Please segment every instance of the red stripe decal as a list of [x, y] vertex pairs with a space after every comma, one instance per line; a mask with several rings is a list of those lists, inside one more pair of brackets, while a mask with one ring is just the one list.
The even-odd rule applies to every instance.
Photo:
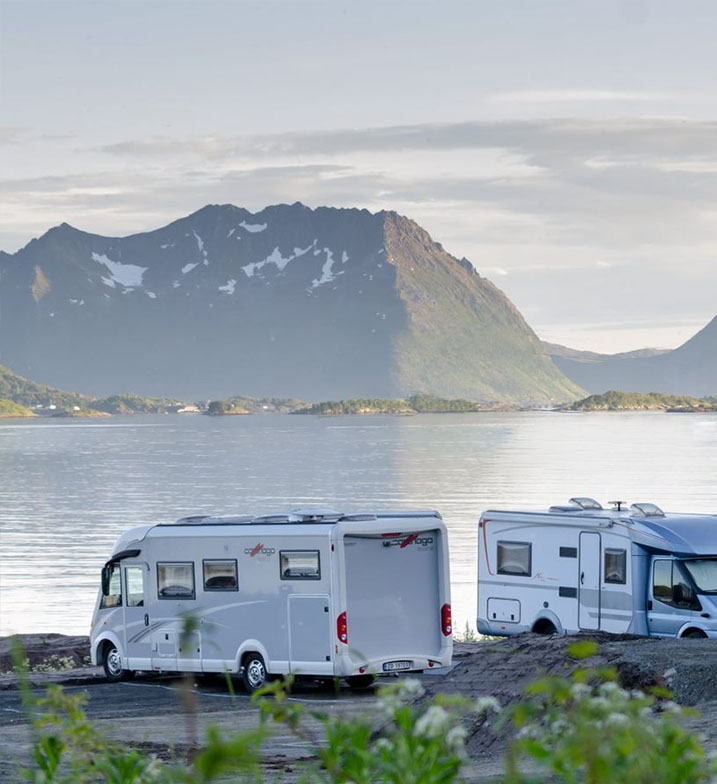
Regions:
[[414, 542], [418, 539], [418, 534], [413, 534], [409, 536], [400, 544], [400, 549], [402, 549], [406, 547]]
[[258, 543], [255, 547], [251, 552], [250, 554], [250, 558], [252, 558], [256, 556], [261, 550], [263, 546], [263, 543]]

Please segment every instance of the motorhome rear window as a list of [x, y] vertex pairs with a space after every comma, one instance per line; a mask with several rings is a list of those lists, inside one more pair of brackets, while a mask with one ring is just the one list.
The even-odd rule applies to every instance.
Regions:
[[320, 573], [320, 564], [319, 551], [280, 551], [280, 576], [282, 580], [319, 580], [321, 576]]
[[532, 567], [531, 562], [531, 543], [500, 541], [497, 544], [497, 570], [498, 574], [502, 574], [516, 576], [530, 576]]
[[204, 591], [238, 591], [238, 580], [237, 561], [233, 559], [228, 560], [212, 559], [207, 559], [203, 561], [203, 569]]
[[622, 549], [606, 548], [604, 556], [604, 582], [614, 584], [626, 584], [626, 550]]
[[157, 564], [158, 599], [195, 599], [194, 566], [193, 562], [166, 562]]

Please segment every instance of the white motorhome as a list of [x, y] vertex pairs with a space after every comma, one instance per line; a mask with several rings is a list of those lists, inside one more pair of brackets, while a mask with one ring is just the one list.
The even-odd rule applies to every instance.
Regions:
[[666, 514], [652, 503], [637, 503], [627, 508], [625, 502], [612, 502], [614, 509], [607, 510], [591, 498], [572, 498], [567, 506], [555, 506], [543, 512], [489, 510], [480, 515], [478, 538], [478, 632], [488, 635], [510, 636], [527, 631], [549, 634], [573, 634], [587, 629], [659, 637], [717, 637], [717, 515]]
[[351, 687], [369, 686], [376, 675], [449, 666], [452, 654], [452, 640], [448, 546], [445, 526], [438, 512], [408, 511], [345, 514], [323, 509], [300, 509], [290, 514], [255, 517], [192, 517], [165, 524], [135, 528], [121, 536], [104, 568], [90, 635], [92, 663], [103, 664], [108, 680], [123, 680], [137, 671], [226, 672], [240, 674], [247, 691], [259, 689], [268, 675], [293, 674], [323, 678], [344, 677]]

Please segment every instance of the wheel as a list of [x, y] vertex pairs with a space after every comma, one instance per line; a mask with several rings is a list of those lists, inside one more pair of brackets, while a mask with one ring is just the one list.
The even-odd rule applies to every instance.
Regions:
[[257, 653], [251, 653], [245, 656], [242, 674], [242, 682], [245, 689], [248, 693], [252, 694], [262, 688], [266, 682], [267, 676], [265, 664], [261, 655]]
[[104, 649], [103, 662], [103, 666], [106, 678], [109, 682], [119, 682], [130, 679], [134, 676], [134, 672], [122, 668], [121, 658], [118, 649], [114, 643], [107, 643]]
[[544, 618], [537, 621], [533, 628], [533, 633], [542, 635], [547, 636], [554, 635], [558, 632], [554, 625], [550, 620]]
[[683, 638], [692, 639], [706, 638], [708, 636], [704, 632], [698, 629], [693, 629], [686, 632], [683, 636]]
[[375, 682], [375, 676], [371, 675], [358, 675], [354, 676], [346, 677], [346, 682], [349, 687], [354, 690], [361, 690], [369, 688]]

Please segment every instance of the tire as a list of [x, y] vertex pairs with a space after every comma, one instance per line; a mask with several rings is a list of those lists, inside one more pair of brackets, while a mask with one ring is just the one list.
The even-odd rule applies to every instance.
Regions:
[[254, 652], [246, 655], [244, 659], [242, 674], [242, 683], [246, 692], [252, 694], [259, 690], [266, 684], [267, 678], [267, 674], [265, 664], [263, 658], [260, 654]]
[[355, 690], [363, 690], [368, 688], [373, 685], [375, 679], [375, 675], [358, 675], [354, 676], [346, 677], [346, 682], [350, 689]]
[[549, 619], [539, 619], [532, 629], [533, 633], [545, 636], [551, 636], [557, 634], [557, 630], [554, 624]]
[[706, 639], [707, 635], [702, 631], [697, 629], [693, 629], [688, 631], [683, 635], [683, 639]]
[[114, 643], [106, 643], [103, 651], [102, 662], [107, 682], [119, 682], [127, 680], [134, 677], [134, 672], [129, 670], [122, 669], [119, 651]]

